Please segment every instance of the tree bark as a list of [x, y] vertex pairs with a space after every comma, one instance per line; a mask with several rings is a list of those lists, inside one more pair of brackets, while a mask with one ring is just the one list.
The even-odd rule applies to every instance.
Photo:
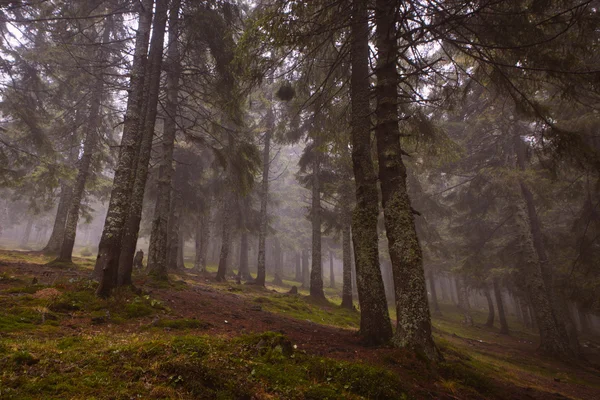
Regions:
[[121, 247], [121, 240], [125, 222], [127, 217], [133, 182], [134, 172], [137, 166], [136, 162], [140, 147], [144, 115], [143, 111], [144, 95], [144, 85], [146, 73], [146, 62], [152, 17], [153, 0], [142, 0], [139, 4], [139, 21], [134, 52], [126, 114], [125, 116], [119, 156], [115, 171], [109, 204], [99, 247], [98, 254], [94, 270], [94, 276], [100, 278], [106, 275], [105, 283], [100, 285], [97, 295], [105, 297], [109, 295], [118, 269], [118, 264]]
[[162, 155], [158, 173], [157, 196], [152, 225], [148, 258], [148, 265], [149, 273], [155, 278], [161, 280], [168, 280], [167, 272], [168, 226], [172, 183], [173, 179], [173, 156], [177, 127], [176, 117], [178, 104], [179, 82], [181, 72], [180, 55], [178, 47], [179, 25], [179, 16], [180, 0], [173, 0], [171, 7], [171, 14], [169, 18], [169, 28], [167, 56], [168, 63], [165, 63], [167, 74], [167, 96], [164, 110], [166, 115], [162, 140]]
[[144, 196], [148, 174], [157, 113], [158, 98], [160, 89], [160, 77], [162, 69], [164, 37], [167, 15], [167, 7], [159, 11], [161, 0], [157, 0], [156, 20], [154, 25], [160, 24], [160, 30], [155, 37], [153, 32], [150, 54], [150, 69], [148, 85], [148, 98], [142, 138], [131, 198], [129, 210], [122, 239], [121, 253], [119, 257], [119, 279], [119, 284], [127, 284], [131, 277], [124, 275], [132, 270], [133, 259], [136, 251], [139, 228], [141, 220]]
[[[55, 262], [69, 263], [72, 262], [72, 254], [75, 241], [80, 208], [85, 192], [85, 186], [90, 172], [100, 133], [97, 131], [100, 129], [102, 120], [101, 109], [102, 97], [104, 93], [104, 76], [102, 76], [103, 71], [99, 69], [93, 91], [88, 119], [88, 130], [85, 136], [83, 147], [83, 153], [78, 162], [78, 173], [73, 186], [73, 190], [64, 230], [64, 235], [59, 255]], [[110, 17], [104, 24], [104, 31], [102, 36], [101, 43], [109, 43], [111, 32], [113, 28], [113, 23]], [[107, 55], [102, 52], [103, 45], [98, 52], [98, 63], [106, 63]]]
[[367, 344], [380, 344], [388, 342], [392, 335], [392, 330], [379, 263], [377, 225], [377, 220], [379, 212], [377, 184], [371, 152], [370, 120], [371, 116], [369, 85], [369, 33], [367, 0], [354, 0], [352, 8], [351, 43], [351, 124], [352, 160], [356, 186], [356, 204], [352, 219], [352, 230], [356, 269], [358, 298], [361, 310], [360, 333]]
[[406, 178], [406, 169], [403, 162], [398, 123], [398, 99], [397, 88], [399, 81], [396, 69], [396, 61], [398, 57], [396, 22], [396, 10], [397, 2], [392, 0], [377, 0], [375, 13], [377, 58], [376, 72], [377, 122], [375, 129], [379, 167], [379, 180], [381, 184], [382, 200], [388, 245], [394, 278], [397, 318], [396, 331], [392, 341], [395, 346], [411, 349], [423, 353], [429, 360], [439, 360], [441, 356], [433, 341], [422, 256], [422, 252], [416, 232], [413, 211], [407, 191]]
[[341, 308], [354, 309], [352, 290], [352, 273], [351, 250], [351, 236], [349, 216], [346, 216], [343, 221], [342, 232], [342, 251], [343, 275], [342, 298]]
[[172, 188], [170, 199], [170, 209], [168, 221], [168, 232], [167, 259], [166, 268], [169, 270], [176, 270], [178, 267], [179, 235], [180, 225], [180, 207], [181, 207], [179, 194], [176, 190], [176, 188]]
[[68, 212], [72, 196], [72, 187], [64, 182], [61, 185], [61, 193], [53, 226], [52, 232], [48, 241], [42, 252], [47, 254], [56, 255], [61, 249]]

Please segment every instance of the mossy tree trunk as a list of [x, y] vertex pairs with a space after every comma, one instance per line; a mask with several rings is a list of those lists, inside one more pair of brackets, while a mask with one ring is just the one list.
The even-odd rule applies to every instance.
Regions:
[[[118, 270], [127, 264], [132, 264], [136, 248], [144, 194], [155, 124], [162, 66], [164, 40], [167, 17], [168, 5], [168, 0], [157, 0], [147, 70], [143, 85], [135, 88], [141, 91], [139, 110], [143, 118], [138, 116], [136, 128], [141, 132], [130, 135], [126, 143], [131, 139], [139, 141], [138, 151], [132, 154], [127, 150], [126, 158], [134, 157], [129, 160], [130, 164], [120, 162], [114, 179], [111, 200], [115, 198], [112, 210], [110, 204], [100, 245], [95, 271], [102, 273], [100, 284], [96, 293], [101, 297], [108, 297], [118, 282]], [[126, 186], [131, 184], [131, 192]], [[121, 157], [125, 156], [122, 148]], [[129, 173], [128, 178], [123, 175]], [[134, 95], [133, 91], [130, 96]]]
[[167, 78], [166, 101], [164, 109], [166, 115], [161, 143], [162, 150], [158, 174], [157, 195], [151, 231], [148, 255], [148, 271], [155, 279], [168, 280], [167, 267], [168, 233], [168, 228], [173, 170], [173, 156], [177, 127], [176, 117], [178, 105], [179, 81], [181, 72], [180, 55], [178, 46], [179, 26], [179, 16], [180, 0], [173, 0], [169, 18], [167, 60], [165, 64]]
[[410, 349], [423, 354], [430, 360], [439, 360], [441, 356], [433, 341], [421, 247], [417, 236], [413, 212], [407, 190], [407, 179], [406, 168], [403, 162], [398, 121], [398, 99], [397, 88], [399, 81], [396, 65], [398, 56], [396, 20], [398, 2], [391, 0], [376, 0], [375, 5], [375, 20], [376, 26], [375, 43], [377, 50], [377, 62], [375, 71], [377, 79], [376, 90], [377, 105], [376, 114], [377, 121], [375, 129], [384, 218], [394, 281], [397, 318], [396, 330], [392, 342], [396, 346]]
[[[139, 22], [136, 37], [127, 104], [127, 108], [124, 121], [122, 138], [107, 213], [99, 246], [98, 254], [94, 270], [94, 277], [101, 278], [106, 275], [105, 282], [99, 286], [98, 294], [105, 297], [109, 295], [116, 277], [121, 247], [121, 240], [128, 211], [128, 206], [131, 196], [134, 174], [137, 165], [136, 161], [140, 149], [142, 129], [144, 122], [144, 111], [145, 95], [144, 84], [146, 75], [146, 63], [152, 19], [153, 0], [142, 0], [139, 4]], [[157, 4], [157, 10], [167, 6], [165, 1], [161, 0], [162, 4]], [[160, 24], [154, 26], [159, 31]]]
[[352, 5], [351, 46], [351, 136], [353, 169], [356, 185], [356, 204], [352, 219], [352, 230], [356, 269], [357, 291], [361, 310], [360, 333], [367, 344], [382, 344], [388, 342], [392, 336], [392, 330], [379, 263], [377, 225], [379, 211], [377, 182], [371, 152], [371, 115], [369, 81], [369, 45], [368, 0], [353, 0]]

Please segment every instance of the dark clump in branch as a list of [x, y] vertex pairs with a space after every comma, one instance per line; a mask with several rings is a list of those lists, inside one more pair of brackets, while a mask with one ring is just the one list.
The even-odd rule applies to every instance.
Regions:
[[288, 101], [292, 100], [295, 96], [295, 90], [289, 82], [284, 82], [279, 88], [276, 93], [277, 98], [283, 101]]

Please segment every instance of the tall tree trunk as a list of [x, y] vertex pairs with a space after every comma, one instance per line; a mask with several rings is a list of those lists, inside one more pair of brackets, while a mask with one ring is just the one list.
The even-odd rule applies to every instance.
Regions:
[[294, 254], [295, 275], [294, 281], [298, 282], [302, 282], [302, 273], [301, 258], [300, 254], [297, 250]]
[[183, 228], [180, 223], [178, 231], [178, 241], [177, 256], [177, 260], [176, 264], [178, 270], [183, 271], [185, 270], [184, 249], [185, 251], [185, 232]]
[[335, 288], [335, 284], [334, 267], [333, 253], [330, 249], [329, 254], [330, 274], [330, 288]]
[[158, 174], [157, 196], [152, 225], [148, 258], [148, 270], [153, 277], [160, 280], [168, 280], [167, 267], [168, 233], [168, 228], [172, 181], [173, 181], [173, 156], [177, 127], [176, 117], [178, 104], [179, 82], [181, 71], [181, 63], [178, 45], [179, 27], [179, 16], [180, 0], [175, 0], [172, 2], [169, 20], [168, 37], [167, 61], [165, 67], [167, 74], [167, 96], [164, 110], [166, 115], [162, 139], [162, 152]]
[[474, 325], [472, 317], [470, 311], [470, 307], [466, 285], [464, 283], [461, 277], [456, 277], [455, 284], [458, 297], [458, 307], [463, 314], [463, 319], [462, 323], [472, 326]]
[[397, 317], [397, 323], [393, 342], [395, 346], [411, 349], [423, 353], [429, 360], [439, 360], [441, 356], [433, 341], [431, 330], [431, 323], [421, 249], [416, 231], [413, 211], [407, 191], [406, 178], [406, 169], [403, 162], [398, 123], [398, 99], [397, 88], [399, 81], [396, 69], [396, 61], [398, 57], [396, 22], [397, 10], [397, 2], [392, 0], [377, 0], [375, 6], [377, 61], [376, 70], [377, 123], [375, 129], [384, 218], [394, 281]]
[[526, 209], [526, 205], [522, 199], [515, 199], [515, 221], [517, 225], [518, 233], [518, 242], [521, 247], [523, 260], [521, 263], [521, 268], [525, 279], [525, 283], [540, 333], [540, 349], [543, 353], [555, 357], [570, 359], [574, 358], [575, 354], [569, 345], [568, 341], [562, 333], [556, 321], [552, 308], [552, 304], [549, 298], [550, 293], [547, 291], [543, 280], [538, 256], [535, 249], [532, 237], [530, 224]]
[[485, 325], [490, 328], [494, 326], [495, 314], [494, 308], [494, 304], [492, 298], [489, 287], [486, 285], [484, 289], [483, 289], [485, 297], [486, 297], [488, 309], [488, 316]]
[[428, 273], [428, 277], [430, 285], [431, 296], [433, 307], [433, 313], [436, 315], [441, 316], [441, 310], [440, 310], [438, 301], [437, 292], [435, 284], [435, 280], [434, 276], [433, 271], [432, 269], [429, 269]]
[[27, 221], [23, 235], [21, 238], [19, 246], [23, 248], [28, 244], [33, 224], [33, 217], [29, 217]]
[[310, 287], [310, 297], [318, 299], [324, 299], [323, 282], [322, 249], [322, 230], [321, 193], [320, 178], [321, 170], [321, 156], [319, 146], [320, 139], [316, 138], [315, 141], [312, 172], [312, 191], [311, 214], [312, 237]]
[[309, 255], [307, 250], [303, 249], [302, 252], [302, 286], [305, 287], [309, 287], [309, 277], [310, 273], [309, 268]]
[[[269, 186], [270, 149], [270, 142], [274, 127], [274, 113], [270, 104], [266, 116], [266, 129], [264, 137], [263, 162], [263, 166], [261, 188], [260, 211], [259, 234], [258, 245], [257, 276], [255, 282], [257, 285], [264, 286], [266, 278], [266, 243], [268, 224], [268, 215], [267, 210]], [[271, 95], [268, 99], [272, 99]]]
[[238, 274], [239, 278], [244, 280], [248, 280], [252, 279], [249, 269], [249, 257], [248, 234], [248, 230], [246, 224], [246, 213], [249, 206], [247, 197], [245, 197], [243, 201], [244, 203], [244, 208], [242, 211], [242, 226], [240, 234], [240, 238], [239, 267]]
[[[546, 290], [551, 293], [549, 297], [551, 305], [551, 311], [558, 329], [559, 334], [563, 336], [563, 340], [567, 341], [576, 355], [580, 352], [579, 344], [576, 330], [568, 312], [561, 302], [562, 295], [558, 290], [554, 282], [552, 268], [549, 262], [543, 238], [541, 224], [536, 209], [534, 201], [533, 194], [526, 183], [520, 179], [519, 182], [522, 196], [526, 206], [531, 234], [535, 251], [538, 257], [541, 274]], [[515, 143], [518, 167], [521, 171], [525, 171], [527, 162], [526, 159], [527, 146], [520, 136], [515, 135]]]
[[[123, 231], [128, 212], [128, 208], [133, 184], [134, 172], [137, 166], [136, 160], [139, 152], [144, 121], [143, 105], [145, 100], [144, 87], [146, 72], [146, 59], [148, 50], [154, 0], [143, 0], [139, 3], [139, 22], [137, 31], [129, 89], [129, 93], [118, 160], [115, 172], [108, 209], [99, 245], [98, 254], [94, 270], [94, 277], [101, 278], [106, 274], [105, 282], [99, 286], [98, 295], [106, 297], [110, 294], [117, 272]], [[158, 4], [157, 8], [165, 6], [165, 0], [161, 0], [163, 5]]]
[[361, 310], [360, 333], [366, 343], [373, 344], [387, 343], [392, 336], [392, 330], [379, 263], [377, 225], [379, 211], [377, 182], [371, 152], [371, 114], [369, 84], [369, 33], [367, 0], [354, 0], [352, 11], [351, 42], [351, 129], [353, 170], [356, 184], [356, 206], [353, 213], [352, 224], [352, 231], [356, 268], [358, 297]]
[[[130, 273], [132, 269], [133, 260], [136, 250], [139, 230], [142, 214], [144, 196], [149, 168], [149, 162], [151, 157], [157, 111], [158, 99], [160, 88], [160, 79], [163, 58], [162, 54], [164, 42], [165, 30], [164, 24], [156, 39], [162, 47], [155, 51], [156, 55], [151, 53], [155, 49], [151, 48], [150, 61], [151, 62], [148, 86], [148, 99], [144, 124], [144, 132], [142, 138], [131, 198], [129, 211], [122, 239], [121, 253], [119, 257], [119, 284], [125, 285], [130, 283]], [[166, 8], [159, 16], [158, 1], [157, 6], [156, 24], [166, 18]], [[155, 44], [154, 31], [151, 47]]]
[[582, 333], [587, 334], [591, 333], [590, 323], [589, 323], [587, 314], [581, 307], [577, 307], [578, 316]]
[[232, 226], [231, 215], [233, 211], [232, 203], [233, 203], [231, 194], [226, 195], [223, 207], [223, 220], [221, 246], [218, 268], [216, 279], [218, 282], [225, 281], [228, 265], [229, 250], [231, 242], [231, 230]]
[[211, 197], [209, 201], [204, 208], [199, 210], [199, 220], [196, 227], [196, 232], [195, 263], [194, 267], [197, 271], [206, 272], [207, 258], [210, 236], [210, 205]]
[[[74, 183], [72, 195], [64, 230], [64, 235], [59, 255], [55, 262], [61, 262], [68, 263], [72, 262], [72, 254], [75, 241], [80, 208], [85, 192], [85, 187], [90, 171], [100, 134], [99, 130], [102, 122], [101, 109], [102, 97], [104, 93], [104, 80], [103, 71], [99, 69], [96, 83], [93, 90], [88, 119], [88, 130], [85, 136], [83, 147], [83, 153], [78, 162], [78, 173]], [[113, 28], [113, 22], [111, 17], [104, 24], [104, 31], [102, 36], [101, 43], [109, 43], [111, 32]], [[101, 64], [106, 62], [107, 55], [103, 51], [104, 46], [100, 46], [98, 53], [98, 62]]]
[[72, 196], [72, 187], [63, 181], [61, 184], [61, 193], [53, 226], [52, 232], [48, 241], [42, 252], [47, 254], [56, 255], [61, 249], [68, 212]]
[[342, 298], [341, 308], [354, 309], [352, 290], [352, 273], [351, 248], [350, 215], [345, 215], [344, 217], [342, 229], [342, 251], [343, 275]]
[[283, 284], [282, 278], [283, 262], [283, 252], [281, 246], [281, 244], [279, 240], [275, 238], [274, 240], [275, 252], [275, 256], [274, 275], [273, 284], [279, 285]]
[[[137, 35], [130, 96], [131, 105], [128, 100], [128, 106], [120, 156], [114, 179], [112, 192], [95, 268], [95, 274], [101, 274], [100, 284], [96, 294], [101, 297], [108, 297], [118, 282], [118, 270], [127, 260], [128, 252], [131, 253], [131, 263], [137, 240], [137, 228], [134, 234], [132, 230], [135, 220], [134, 212], [141, 209], [145, 187], [145, 176], [147, 171], [154, 129], [162, 65], [162, 56], [167, 15], [167, 0], [157, 0], [155, 20], [152, 29], [152, 42], [148, 61], [147, 72], [144, 64], [150, 26], [149, 15], [152, 9], [151, 2], [149, 10], [144, 1], [140, 16], [140, 28]], [[126, 249], [122, 265], [120, 260], [125, 240], [130, 247]], [[121, 278], [122, 283], [126, 283], [126, 279]], [[135, 234], [135, 241], [131, 235]], [[126, 125], [131, 122], [130, 128]], [[137, 60], [140, 64], [136, 65]]]

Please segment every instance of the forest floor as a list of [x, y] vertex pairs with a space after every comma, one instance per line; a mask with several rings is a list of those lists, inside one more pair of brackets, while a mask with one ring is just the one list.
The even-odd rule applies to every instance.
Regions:
[[356, 333], [359, 322], [359, 312], [340, 309], [339, 289], [327, 289], [328, 302], [312, 302], [301, 288], [297, 296], [286, 293], [295, 282], [285, 281], [283, 286], [267, 285], [266, 289], [234, 282], [216, 283], [211, 269], [203, 275], [188, 271], [171, 275], [169, 284], [153, 282], [141, 273], [133, 278], [141, 293], [121, 289], [109, 300], [96, 299], [94, 293], [97, 284], [89, 279], [94, 259], [75, 258], [76, 265], [59, 268], [45, 266], [49, 258], [32, 252], [0, 251], [0, 399], [361, 399], [600, 399], [600, 344], [593, 338], [581, 339], [588, 362], [574, 365], [542, 357], [536, 351], [536, 337], [510, 317], [511, 336], [500, 335], [497, 328], [484, 327], [485, 312], [474, 310], [475, 327], [463, 326], [454, 305], [442, 304], [442, 316], [433, 317], [434, 337], [446, 360], [434, 366], [400, 350], [385, 347], [371, 348], [362, 346]]

